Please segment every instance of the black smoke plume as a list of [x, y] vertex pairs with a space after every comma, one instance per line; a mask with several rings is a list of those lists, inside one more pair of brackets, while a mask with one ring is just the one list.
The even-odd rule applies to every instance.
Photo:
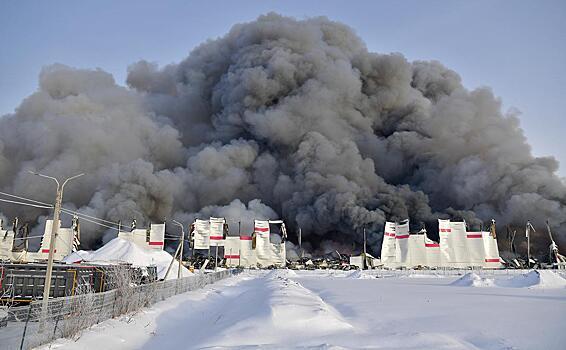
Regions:
[[[415, 224], [425, 223], [430, 231], [435, 230], [438, 217], [462, 217], [475, 228], [494, 217], [500, 226], [510, 224], [523, 227], [528, 218], [543, 231], [545, 219], [549, 219], [561, 243], [566, 245], [566, 187], [556, 173], [559, 163], [552, 157], [534, 157], [519, 124], [517, 114], [501, 112], [501, 103], [489, 88], [465, 89], [458, 74], [435, 61], [410, 62], [401, 54], [370, 53], [361, 39], [346, 25], [323, 18], [299, 20], [269, 13], [253, 22], [235, 25], [226, 36], [200, 44], [182, 62], [162, 67], [142, 60], [129, 67], [128, 88], [117, 85], [110, 74], [103, 71], [76, 69], [61, 65], [46, 66], [39, 78], [39, 90], [24, 100], [14, 113], [0, 118], [0, 189], [52, 203], [55, 185], [28, 174], [29, 169], [60, 177], [86, 171], [86, 177], [69, 184], [65, 194], [65, 206], [92, 215], [115, 221], [133, 218], [156, 222], [170, 217], [188, 222], [197, 216], [226, 215], [231, 221], [245, 220], [249, 230], [252, 218], [284, 217], [292, 234], [299, 225], [312, 248], [351, 245], [351, 241], [360, 241], [363, 226], [368, 230], [372, 250], [378, 250], [385, 219], [409, 218]], [[2, 205], [2, 214], [36, 222], [46, 211]], [[89, 245], [99, 244], [102, 236], [100, 228], [84, 223]]]

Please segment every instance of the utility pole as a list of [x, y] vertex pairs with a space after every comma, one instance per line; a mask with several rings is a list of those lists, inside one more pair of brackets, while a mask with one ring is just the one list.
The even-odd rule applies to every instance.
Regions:
[[48, 260], [44, 285], [42, 304], [42, 315], [39, 330], [42, 331], [47, 317], [48, 309], [48, 303], [50, 291], [54, 256], [55, 244], [57, 237], [62, 203], [63, 191], [66, 184], [71, 180], [84, 175], [83, 173], [67, 178], [61, 186], [57, 178], [30, 171], [31, 174], [50, 179], [56, 182], [57, 186], [56, 199], [54, 209], [54, 214], [50, 239]]
[[184, 229], [183, 225], [179, 222], [175, 220], [172, 220], [174, 223], [181, 227], [181, 231], [182, 235], [180, 245], [179, 264], [179, 266], [177, 278], [180, 279], [181, 277], [182, 262], [184, 245], [184, 238], [185, 236]]
[[536, 233], [535, 232], [535, 230], [530, 221], [527, 221], [526, 229], [527, 247], [527, 267], [530, 268], [530, 237], [532, 233]]
[[219, 270], [218, 269], [218, 245], [216, 245], [215, 254], [215, 271]]
[[302, 242], [302, 231], [300, 227], [299, 228], [299, 235], [298, 239], [300, 254], [300, 260], [302, 264], [303, 257]]
[[194, 223], [190, 225], [189, 224], [188, 240], [189, 244], [189, 248], [191, 252], [191, 258], [192, 264], [191, 262], [190, 267], [193, 267], [194, 265], [195, 248], [193, 247], [195, 246], [194, 237], [195, 223]]
[[167, 280], [167, 278], [175, 260], [176, 260], [179, 253], [181, 247], [180, 244], [179, 244], [172, 258], [165, 275], [164, 278], [164, 280]]
[[[527, 259], [528, 257], [527, 264], [528, 268], [530, 268], [530, 234], [528, 234], [527, 237]], [[530, 225], [530, 222], [527, 223]]]
[[365, 224], [363, 227], [363, 264], [364, 268], [368, 267], [367, 264], [367, 250], [366, 237], [366, 233]]
[[363, 230], [363, 249], [364, 257], [367, 253], [367, 249], [366, 236], [366, 230], [364, 225]]
[[182, 260], [184, 243], [184, 229], [183, 225], [179, 222], [175, 220], [172, 220], [173, 223], [181, 227], [181, 240], [173, 257], [170, 264], [169, 265], [165, 275], [164, 280], [166, 280], [174, 262], [178, 255], [179, 265], [177, 279], [179, 279], [181, 275]]

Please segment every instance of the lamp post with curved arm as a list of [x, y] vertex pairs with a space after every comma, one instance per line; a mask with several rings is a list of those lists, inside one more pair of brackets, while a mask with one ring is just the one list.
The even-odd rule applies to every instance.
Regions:
[[35, 172], [31, 172], [29, 173], [42, 177], [53, 180], [57, 185], [56, 201], [55, 201], [53, 221], [51, 231], [49, 247], [49, 251], [44, 287], [42, 303], [42, 316], [40, 322], [39, 328], [40, 332], [44, 328], [44, 323], [47, 317], [49, 295], [50, 293], [52, 273], [54, 256], [55, 244], [58, 232], [63, 193], [65, 185], [70, 181], [84, 175], [83, 173], [65, 179], [61, 185], [60, 181], [57, 178]]

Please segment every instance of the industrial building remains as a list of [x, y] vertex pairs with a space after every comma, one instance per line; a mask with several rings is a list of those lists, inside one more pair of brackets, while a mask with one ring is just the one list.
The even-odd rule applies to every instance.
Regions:
[[467, 268], [471, 267], [482, 268], [502, 268], [502, 263], [499, 254], [495, 230], [495, 223], [493, 222], [490, 231], [472, 232], [467, 231], [466, 223], [439, 219], [439, 243], [429, 239], [424, 229], [414, 234], [409, 234], [409, 220], [398, 222], [386, 222], [384, 236], [382, 244], [381, 262], [385, 268], [410, 268], [425, 267], [436, 268], [440, 267], [455, 268]]

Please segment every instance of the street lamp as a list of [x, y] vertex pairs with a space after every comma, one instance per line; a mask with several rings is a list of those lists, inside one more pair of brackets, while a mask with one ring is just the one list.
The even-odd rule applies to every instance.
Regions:
[[179, 226], [180, 226], [182, 234], [180, 245], [179, 263], [178, 276], [178, 280], [181, 276], [182, 258], [183, 256], [184, 240], [185, 235], [184, 230], [184, 226], [179, 222], [175, 220], [172, 220], [172, 222]]
[[181, 227], [181, 233], [182, 231], [181, 239], [180, 243], [167, 270], [164, 279], [165, 281], [171, 269], [176, 256], [179, 254], [179, 264], [177, 280], [181, 277], [181, 273], [182, 261], [184, 242], [184, 226], [179, 222], [175, 220], [172, 220], [173, 223]]
[[57, 237], [62, 201], [64, 186], [70, 181], [84, 175], [83, 173], [65, 179], [61, 185], [59, 180], [57, 178], [35, 172], [29, 171], [32, 174], [49, 179], [53, 180], [57, 185], [56, 201], [55, 201], [53, 222], [50, 239], [48, 260], [43, 292], [42, 307], [42, 316], [40, 324], [40, 330], [42, 330], [47, 316], [48, 308], [48, 301], [50, 292], [52, 273], [54, 255], [55, 243]]

